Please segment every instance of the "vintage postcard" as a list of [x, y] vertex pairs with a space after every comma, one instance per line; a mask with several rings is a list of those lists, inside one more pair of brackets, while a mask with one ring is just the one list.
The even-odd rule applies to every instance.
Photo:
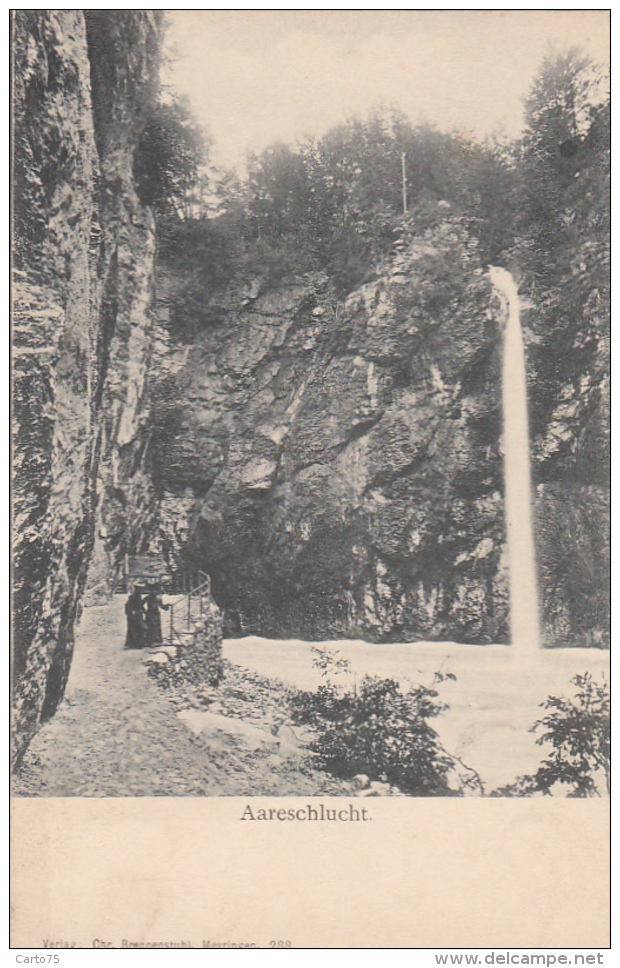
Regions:
[[13, 418], [12, 947], [33, 949], [394, 948], [489, 948], [480, 964], [531, 964], [523, 949], [593, 949], [557, 964], [600, 964], [609, 943], [609, 720], [610, 12], [606, 10], [18, 10], [12, 11], [12, 414]]

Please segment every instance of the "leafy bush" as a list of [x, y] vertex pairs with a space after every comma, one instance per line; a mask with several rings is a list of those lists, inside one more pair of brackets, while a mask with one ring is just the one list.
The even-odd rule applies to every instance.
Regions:
[[[317, 756], [317, 765], [335, 775], [348, 780], [358, 774], [365, 774], [372, 780], [382, 780], [397, 786], [403, 792], [417, 796], [461, 796], [465, 786], [482, 793], [481, 781], [473, 771], [457, 772], [457, 789], [450, 785], [450, 779], [454, 780], [457, 760], [444, 750], [437, 734], [428, 722], [448, 708], [438, 700], [435, 688], [418, 685], [405, 693], [395, 680], [366, 675], [358, 683], [352, 682], [348, 662], [320, 649], [315, 649], [315, 662], [325, 679], [316, 692], [298, 692], [291, 697], [292, 723], [311, 727], [316, 737], [308, 746]], [[454, 679], [454, 675], [435, 673], [433, 685], [445, 679]]]
[[552, 795], [558, 784], [568, 787], [568, 798], [599, 797], [599, 781], [603, 778], [608, 793], [610, 781], [610, 701], [608, 685], [604, 679], [598, 684], [589, 673], [575, 675], [571, 681], [578, 689], [574, 698], [550, 696], [541, 707], [553, 711], [532, 725], [531, 731], [546, 730], [537, 740], [538, 746], [549, 741], [554, 749], [533, 775], [521, 776], [513, 784], [495, 791], [494, 796], [513, 796]]

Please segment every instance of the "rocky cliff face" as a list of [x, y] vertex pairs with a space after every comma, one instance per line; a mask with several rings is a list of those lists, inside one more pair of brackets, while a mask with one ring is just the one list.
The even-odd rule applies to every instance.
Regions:
[[324, 277], [299, 278], [261, 295], [259, 282], [239, 295], [224, 323], [190, 346], [176, 350], [176, 369], [163, 411], [161, 486], [166, 489], [162, 517], [176, 519], [182, 502], [187, 502], [190, 556], [213, 575], [214, 593], [233, 631], [317, 637], [352, 635], [385, 641], [446, 636], [472, 641], [496, 640], [506, 635], [507, 604], [502, 571], [504, 534], [499, 431], [498, 334], [490, 285], [479, 266], [475, 248], [457, 221], [446, 219], [437, 229], [402, 246], [387, 275], [353, 293], [344, 304], [337, 304]]
[[[171, 345], [154, 382], [154, 450], [164, 544], [211, 574], [215, 596], [227, 616], [228, 632], [317, 638], [351, 636], [381, 641], [452, 638], [472, 642], [507, 641], [508, 625], [500, 410], [501, 332], [499, 307], [472, 241], [458, 219], [448, 215], [424, 235], [402, 242], [385, 273], [338, 304], [324, 276], [289, 279], [263, 293], [261, 279], [228, 293], [228, 306], [210, 315], [220, 321], [190, 345]], [[538, 484], [538, 529], [547, 641], [589, 644], [603, 640], [606, 621], [604, 489], [556, 479]], [[598, 595], [596, 607], [584, 614], [574, 588], [587, 574], [587, 587]], [[160, 293], [161, 330], [174, 329], [170, 316], [172, 281]], [[569, 510], [573, 533], [559, 538]], [[549, 417], [548, 442], [558, 425]]]
[[98, 468], [104, 467], [104, 477], [122, 476], [122, 462], [136, 462], [140, 435], [138, 411], [145, 378], [154, 246], [153, 217], [139, 204], [132, 178], [132, 156], [152, 98], [158, 62], [160, 14], [147, 11], [39, 11], [16, 11], [13, 24], [14, 165], [14, 465], [15, 580], [14, 585], [14, 757], [18, 759], [38, 725], [53, 714], [63, 696], [72, 654], [73, 634], [94, 540]]

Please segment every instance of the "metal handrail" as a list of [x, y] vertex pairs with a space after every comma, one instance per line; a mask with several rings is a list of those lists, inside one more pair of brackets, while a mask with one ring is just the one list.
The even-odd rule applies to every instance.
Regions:
[[198, 601], [199, 613], [201, 619], [203, 614], [203, 603], [205, 595], [210, 597], [211, 591], [211, 581], [210, 576], [200, 570], [197, 574], [204, 579], [200, 584], [191, 589], [186, 595], [182, 595], [176, 602], [170, 604], [169, 643], [173, 645], [173, 638], [179, 636], [179, 629], [175, 628], [175, 606], [177, 609], [177, 614], [185, 615], [185, 629], [189, 631], [191, 626], [192, 600]]

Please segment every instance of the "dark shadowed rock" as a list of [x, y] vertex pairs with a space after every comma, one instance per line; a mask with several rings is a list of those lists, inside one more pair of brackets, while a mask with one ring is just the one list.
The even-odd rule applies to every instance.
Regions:
[[174, 516], [175, 502], [189, 491], [198, 496], [191, 507], [189, 554], [213, 575], [214, 592], [232, 627], [239, 631], [312, 636], [355, 635], [381, 640], [451, 636], [487, 642], [505, 633], [505, 607], [498, 607], [497, 574], [503, 539], [500, 461], [494, 417], [498, 391], [495, 363], [497, 329], [491, 317], [491, 289], [478, 267], [476, 248], [456, 219], [413, 241], [397, 256], [398, 281], [391, 271], [338, 304], [325, 277], [316, 274], [293, 280], [243, 306], [232, 301], [226, 325], [175, 351], [174, 433], [166, 434], [163, 420], [161, 446], [168, 456], [159, 481], [167, 493], [161, 505], [164, 521]]

